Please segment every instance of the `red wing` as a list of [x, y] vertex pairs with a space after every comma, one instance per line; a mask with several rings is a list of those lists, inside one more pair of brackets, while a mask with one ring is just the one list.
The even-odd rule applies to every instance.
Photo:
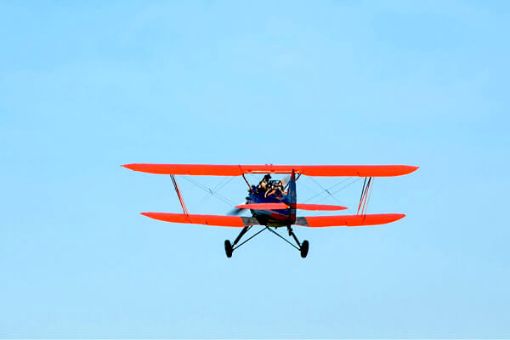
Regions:
[[355, 215], [333, 216], [324, 216], [302, 217], [298, 217], [295, 224], [298, 225], [312, 227], [321, 227], [344, 226], [352, 227], [359, 226], [377, 225], [391, 223], [405, 217], [405, 214], [367, 214], [365, 215]]
[[260, 174], [264, 173], [285, 174], [291, 173], [293, 169], [297, 174], [312, 176], [325, 176], [334, 177], [338, 176], [355, 177], [385, 177], [405, 175], [413, 172], [419, 168], [415, 166], [399, 165], [221, 165], [199, 164], [151, 164], [136, 163], [123, 165], [123, 166], [131, 170], [155, 174], [190, 175], [217, 176], [239, 176], [243, 174]]
[[[396, 221], [404, 217], [404, 214], [369, 214], [366, 215], [323, 216], [303, 217], [298, 217], [295, 224], [300, 226], [317, 227], [344, 226], [362, 226], [384, 224]], [[192, 224], [199, 224], [215, 226], [236, 227], [243, 227], [249, 225], [255, 225], [259, 223], [253, 218], [234, 216], [206, 215], [191, 215], [170, 213], [144, 212], [142, 215], [158, 220], [175, 223]]]
[[255, 219], [248, 217], [231, 216], [211, 215], [200, 215], [168, 213], [152, 212], [143, 212], [141, 214], [150, 218], [167, 222], [187, 224], [198, 224], [214, 226], [237, 227], [241, 228], [245, 226], [259, 224]]

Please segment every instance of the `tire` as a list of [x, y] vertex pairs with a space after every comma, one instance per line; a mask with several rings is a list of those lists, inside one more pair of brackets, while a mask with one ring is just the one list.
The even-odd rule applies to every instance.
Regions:
[[225, 252], [227, 257], [230, 258], [232, 257], [233, 249], [231, 242], [229, 240], [225, 240], [224, 244]]
[[309, 242], [306, 240], [304, 240], [301, 245], [300, 253], [302, 258], [306, 258], [308, 254], [309, 248]]

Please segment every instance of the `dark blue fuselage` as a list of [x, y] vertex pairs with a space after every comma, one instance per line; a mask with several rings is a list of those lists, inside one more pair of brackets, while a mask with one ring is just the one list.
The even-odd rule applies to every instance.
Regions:
[[247, 203], [284, 203], [288, 205], [289, 209], [261, 210], [251, 210], [252, 216], [258, 220], [260, 224], [272, 227], [277, 227], [290, 226], [296, 222], [296, 180], [294, 171], [292, 171], [290, 179], [286, 193], [279, 195], [276, 194], [265, 197], [265, 192], [259, 190], [255, 187], [253, 187], [249, 190], [249, 194], [247, 198]]

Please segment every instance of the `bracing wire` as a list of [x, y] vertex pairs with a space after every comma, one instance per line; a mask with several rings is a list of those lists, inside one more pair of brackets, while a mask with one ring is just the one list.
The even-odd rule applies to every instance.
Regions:
[[[184, 176], [182, 177], [189, 182], [205, 192], [210, 196], [213, 196], [220, 200], [226, 204], [230, 207], [231, 207], [236, 204], [234, 202], [223, 195], [222, 195], [216, 191], [207, 187], [188, 177]], [[220, 186], [219, 183], [215, 188], [219, 188], [216, 190], [218, 190], [222, 188], [229, 183], [231, 179]]]

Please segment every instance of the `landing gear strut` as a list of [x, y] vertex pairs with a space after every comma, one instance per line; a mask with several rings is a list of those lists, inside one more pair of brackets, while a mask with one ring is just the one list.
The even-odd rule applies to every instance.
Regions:
[[253, 226], [248, 226], [244, 227], [236, 238], [232, 244], [229, 240], [225, 240], [224, 245], [226, 256], [231, 259], [234, 250], [235, 250], [259, 234], [265, 230], [267, 230], [274, 234], [295, 248], [299, 251], [302, 258], [306, 258], [308, 254], [309, 250], [309, 241], [305, 240], [301, 243], [295, 234], [291, 226], [287, 226], [288, 235], [293, 238], [296, 244], [292, 243], [274, 230], [272, 230], [277, 228], [266, 226], [250, 237], [243, 242], [239, 243], [241, 239]]
[[225, 240], [224, 245], [226, 256], [231, 259], [234, 250], [235, 250], [256, 236], [265, 230], [266, 229], [262, 229], [244, 241], [242, 243], [238, 244], [243, 236], [253, 227], [251, 226], [245, 226], [241, 231], [232, 244], [229, 240]]
[[[241, 239], [243, 235], [250, 230], [252, 226], [245, 226], [241, 231], [234, 241], [233, 245], [229, 240], [225, 240], [224, 245], [226, 256], [231, 259], [234, 249], [238, 248], [236, 246], [237, 244]], [[244, 243], [249, 240], [249, 239], [244, 242], [242, 243]]]

